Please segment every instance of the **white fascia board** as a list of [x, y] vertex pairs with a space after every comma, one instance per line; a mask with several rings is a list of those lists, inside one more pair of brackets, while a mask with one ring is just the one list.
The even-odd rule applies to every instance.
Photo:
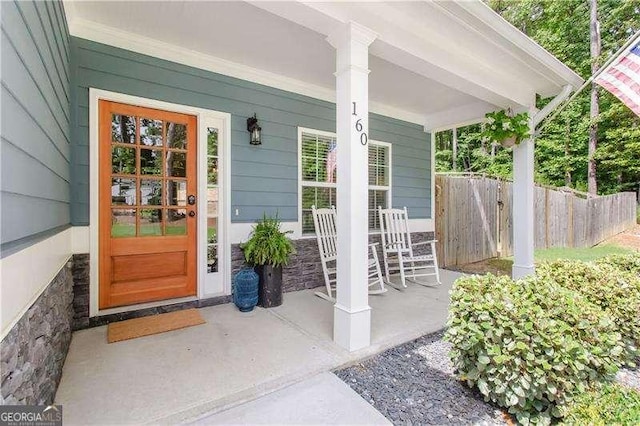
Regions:
[[[537, 61], [533, 64], [530, 57], [525, 51], [505, 48], [502, 38], [497, 39], [495, 31], [487, 31], [486, 25], [478, 26], [478, 22], [476, 17], [463, 9], [453, 2], [433, 2], [428, 4], [450, 18], [455, 20], [467, 30], [467, 36], [477, 40], [482, 40], [482, 44], [486, 45], [488, 48], [497, 50], [506, 54], [516, 62], [521, 68], [520, 73], [524, 70], [531, 75], [528, 81], [536, 81], [536, 92], [541, 93], [553, 92], [558, 85], [562, 84], [562, 80], [556, 75], [552, 73], [541, 63]], [[502, 67], [501, 71], [509, 70], [509, 67]]]
[[425, 131], [433, 132], [437, 132], [454, 128], [466, 126], [484, 121], [484, 115], [489, 112], [499, 109], [498, 107], [482, 102], [478, 102], [436, 113], [427, 116], [425, 120]]
[[[77, 37], [169, 61], [220, 74], [271, 87], [329, 102], [335, 103], [335, 90], [278, 74], [223, 59], [175, 45], [93, 22], [85, 19], [74, 17], [68, 21], [71, 35]], [[421, 125], [424, 123], [424, 115], [370, 100], [370, 112]]]
[[[484, 40], [530, 68], [531, 75], [548, 82], [544, 87], [523, 89], [522, 84], [510, 78], [507, 70], [491, 62], [488, 67], [480, 67], [478, 58], [470, 58], [468, 66], [461, 66], [455, 61], [466, 55], [459, 55], [460, 41], [443, 37], [411, 16], [396, 9], [393, 4], [378, 2], [369, 4], [367, 10], [377, 14], [376, 19], [385, 21], [385, 25], [380, 28], [363, 21], [367, 25], [379, 33], [379, 39], [371, 45], [371, 53], [415, 72], [417, 71], [406, 64], [401, 64], [377, 50], [382, 41], [392, 44], [395, 48], [407, 51], [423, 60], [433, 56], [431, 64], [445, 68], [447, 73], [461, 76], [465, 82], [442, 80], [443, 75], [434, 70], [427, 74], [417, 72], [483, 100], [506, 107], [516, 103], [527, 109], [530, 105], [531, 93], [537, 92], [544, 97], [556, 95], [567, 82], [577, 87], [575, 82], [582, 81], [581, 77], [548, 52], [501, 17], [480, 0], [429, 2], [434, 12], [444, 14], [457, 20], [462, 29]], [[338, 22], [350, 19], [347, 7], [337, 2], [306, 2], [306, 6], [316, 12], [316, 16], [302, 16], [301, 6], [294, 17], [286, 7], [263, 7], [259, 3], [255, 5], [321, 33], [327, 20]], [[421, 49], [410, 50], [412, 38], [420, 38]], [[463, 20], [461, 12], [465, 12], [474, 19]], [[505, 47], [505, 38], [508, 46], [516, 48], [519, 54]], [[390, 37], [398, 38], [399, 42], [390, 43]], [[509, 101], [500, 100], [495, 94], [500, 94]], [[471, 82], [478, 86], [469, 88]], [[464, 74], [465, 69], [474, 72]], [[423, 48], [432, 41], [427, 50]], [[490, 91], [494, 91], [493, 95], [484, 92]], [[447, 61], [452, 61], [452, 66], [448, 65]]]
[[534, 97], [534, 91], [516, 82], [496, 77], [496, 73], [488, 69], [481, 68], [478, 64], [461, 57], [457, 57], [446, 49], [426, 46], [420, 40], [407, 41], [393, 40], [389, 42], [389, 37], [384, 41], [374, 42], [370, 50], [372, 54], [422, 76], [491, 104], [499, 105], [504, 108], [517, 105], [528, 106]]
[[502, 38], [502, 41], [508, 41], [516, 48], [526, 53], [544, 66], [558, 78], [556, 87], [552, 90], [539, 93], [543, 96], [551, 96], [556, 95], [561, 92], [563, 87], [568, 84], [578, 88], [584, 81], [584, 79], [549, 52], [515, 27], [503, 18], [482, 1], [477, 0], [475, 1], [449, 2], [438, 3], [443, 7], [458, 7], [465, 10]]
[[[384, 3], [369, 3], [357, 21], [377, 33], [378, 37], [370, 47], [370, 53], [417, 74], [490, 103], [506, 107], [520, 105], [528, 107], [535, 93], [491, 64], [483, 64], [475, 58], [467, 58], [464, 54], [460, 54], [456, 41], [442, 37], [426, 28], [424, 24], [399, 11], [392, 5]], [[253, 5], [322, 34], [327, 35], [336, 26], [351, 20], [348, 10], [354, 5], [337, 2], [310, 2], [289, 7], [290, 3], [254, 2]]]
[[369, 100], [369, 112], [388, 117], [404, 121], [415, 124], [424, 125], [424, 114], [420, 114], [404, 110], [399, 109], [388, 105], [373, 101]]
[[[427, 74], [421, 71], [422, 66], [418, 63], [416, 69], [411, 70], [453, 88], [460, 90], [491, 103], [494, 100], [480, 93], [485, 92], [507, 99], [507, 104], [527, 105], [531, 98], [531, 87], [519, 80], [512, 77], [511, 73], [487, 55], [482, 56], [468, 49], [466, 40], [475, 38], [473, 34], [469, 34], [469, 28], [461, 22], [453, 21], [460, 27], [454, 38], [437, 29], [425, 24], [419, 16], [415, 16], [406, 10], [401, 9], [390, 3], [375, 3], [370, 6], [381, 28], [372, 28], [380, 33], [378, 38], [387, 45], [392, 46], [393, 50], [382, 49], [382, 43], [374, 43], [371, 48], [372, 54], [393, 62], [398, 53], [412, 56], [430, 65]], [[434, 8], [434, 13], [438, 13], [445, 18], [442, 11]], [[471, 94], [470, 89], [476, 91]]]

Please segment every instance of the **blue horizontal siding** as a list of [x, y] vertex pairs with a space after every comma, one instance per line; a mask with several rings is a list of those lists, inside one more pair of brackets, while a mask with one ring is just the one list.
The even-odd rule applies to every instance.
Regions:
[[61, 1], [43, 2], [1, 2], [1, 48], [2, 52], [1, 123], [2, 132], [0, 146], [2, 152], [0, 186], [1, 223], [0, 248], [3, 257], [29, 246], [69, 226], [70, 222], [70, 186], [71, 178], [69, 50], [69, 37]]
[[[6, 123], [9, 125], [2, 126], [2, 138], [6, 141], [18, 147], [30, 155], [36, 158], [48, 168], [68, 180], [70, 175], [69, 167], [70, 163], [67, 153], [63, 153], [51, 139], [44, 129], [37, 123], [14, 97], [3, 87], [0, 93], [0, 97], [2, 100], [2, 109], [0, 118], [3, 124]], [[29, 138], [24, 136], [29, 134]]]
[[[21, 149], [19, 147], [7, 142], [3, 139], [1, 144], [2, 156], [0, 159], [0, 178], [3, 184], [2, 190], [8, 192], [41, 198], [45, 198], [64, 202], [69, 204], [70, 200], [69, 193], [69, 181], [56, 173], [38, 160]], [[32, 184], [35, 181], [37, 185]]]
[[[71, 56], [73, 83], [71, 90], [73, 146], [72, 157], [72, 224], [77, 225], [89, 224], [89, 128], [88, 92], [90, 87], [230, 113], [231, 118], [231, 204], [229, 210], [233, 222], [252, 222], [262, 217], [263, 213], [278, 214], [283, 221], [296, 221], [298, 217], [298, 127], [335, 132], [335, 105], [328, 102], [225, 76], [77, 38], [71, 37]], [[421, 218], [430, 216], [430, 139], [421, 126], [373, 114], [370, 118], [371, 138], [393, 143], [393, 205], [410, 207], [412, 217]], [[246, 118], [256, 113], [262, 128], [262, 145], [258, 147], [249, 146], [246, 128]]]
[[295, 151], [287, 150], [275, 150], [271, 149], [267, 151], [263, 150], [259, 147], [252, 146], [247, 143], [243, 145], [236, 145], [232, 151], [231, 157], [232, 161], [241, 161], [255, 163], [266, 163], [272, 165], [278, 165], [296, 167], [297, 161], [297, 156]]
[[13, 193], [2, 190], [0, 194], [0, 203], [2, 203], [2, 217], [0, 223], [2, 230], [3, 245], [2, 250], [4, 256], [15, 252], [15, 243], [20, 240], [23, 247], [25, 242], [32, 244], [40, 240], [39, 235], [52, 229], [66, 226], [69, 223], [61, 223], [60, 217], [67, 217], [69, 213], [69, 206], [68, 202], [28, 195]]
[[289, 193], [281, 192], [274, 193], [270, 192], [265, 192], [257, 194], [252, 191], [236, 191], [236, 208], [259, 206], [279, 207], [286, 208], [297, 207], [297, 192], [292, 192]]

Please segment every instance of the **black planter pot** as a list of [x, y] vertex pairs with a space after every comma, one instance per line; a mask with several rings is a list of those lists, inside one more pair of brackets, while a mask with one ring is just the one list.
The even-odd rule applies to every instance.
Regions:
[[259, 305], [265, 308], [280, 306], [283, 300], [282, 277], [282, 266], [275, 267], [271, 265], [260, 265], [255, 267], [255, 271], [259, 276]]

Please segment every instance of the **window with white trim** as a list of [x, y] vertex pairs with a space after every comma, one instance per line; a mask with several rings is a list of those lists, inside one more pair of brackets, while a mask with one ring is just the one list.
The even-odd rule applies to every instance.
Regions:
[[[300, 187], [302, 203], [301, 208], [302, 234], [314, 234], [314, 226], [311, 207], [314, 205], [319, 208], [327, 208], [333, 205], [338, 208], [336, 201], [337, 164], [336, 151], [336, 136], [327, 133], [305, 130], [301, 132], [300, 149], [301, 180]], [[391, 166], [390, 144], [370, 141], [368, 145], [368, 169], [369, 181], [368, 214], [369, 230], [379, 229], [379, 223], [377, 211], [378, 206], [385, 208], [389, 205]]]

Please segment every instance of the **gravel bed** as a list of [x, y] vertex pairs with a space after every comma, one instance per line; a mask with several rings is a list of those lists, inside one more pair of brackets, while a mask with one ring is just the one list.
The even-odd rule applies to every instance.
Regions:
[[501, 410], [485, 402], [479, 392], [471, 389], [455, 379], [452, 366], [448, 356], [450, 345], [441, 340], [443, 334], [439, 332], [388, 350], [366, 361], [336, 372], [339, 377], [394, 424], [467, 425], [507, 425], [504, 414]]

